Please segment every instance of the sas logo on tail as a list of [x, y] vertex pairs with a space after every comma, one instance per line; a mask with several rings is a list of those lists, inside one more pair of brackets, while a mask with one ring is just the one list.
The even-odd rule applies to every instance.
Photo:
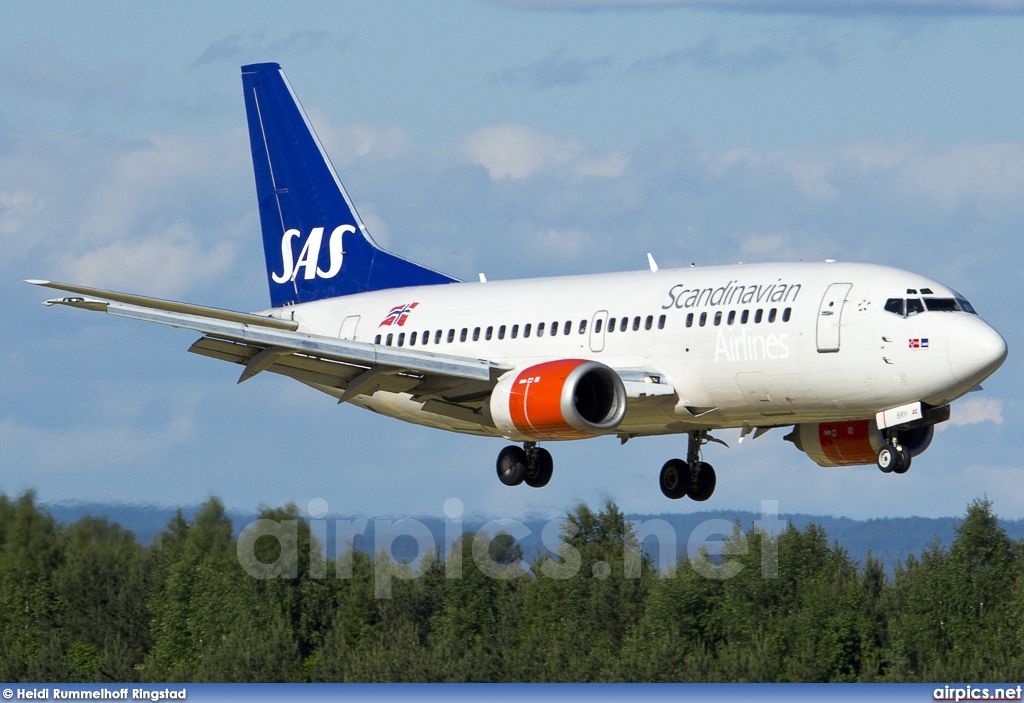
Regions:
[[297, 279], [301, 268], [304, 280], [311, 280], [317, 277], [327, 279], [332, 278], [340, 272], [345, 254], [342, 245], [343, 234], [356, 232], [355, 226], [342, 225], [335, 228], [330, 235], [328, 246], [329, 256], [329, 266], [327, 270], [320, 268], [319, 263], [321, 245], [325, 228], [317, 227], [313, 229], [303, 245], [297, 261], [293, 258], [292, 240], [302, 236], [299, 229], [288, 229], [284, 234], [281, 241], [281, 253], [283, 265], [282, 274], [271, 273], [272, 280], [280, 285]]
[[415, 302], [408, 304], [395, 306], [381, 322], [377, 327], [396, 325], [400, 327], [404, 325], [409, 315], [417, 306], [419, 302]]

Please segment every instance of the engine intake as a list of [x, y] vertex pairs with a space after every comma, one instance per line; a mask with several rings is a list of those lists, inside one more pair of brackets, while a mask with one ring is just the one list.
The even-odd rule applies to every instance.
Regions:
[[541, 363], [519, 371], [513, 371], [501, 378], [492, 393], [489, 408], [492, 420], [507, 438], [532, 441], [577, 439], [595, 436], [615, 429], [622, 421], [626, 408], [626, 392], [621, 379], [613, 369], [598, 362], [576, 359], [568, 359]]

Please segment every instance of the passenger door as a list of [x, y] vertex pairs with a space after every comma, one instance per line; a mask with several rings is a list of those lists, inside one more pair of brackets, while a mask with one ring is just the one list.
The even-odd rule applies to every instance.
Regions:
[[845, 301], [852, 286], [850, 283], [835, 283], [830, 285], [822, 299], [817, 320], [817, 350], [821, 353], [839, 352], [842, 315]]

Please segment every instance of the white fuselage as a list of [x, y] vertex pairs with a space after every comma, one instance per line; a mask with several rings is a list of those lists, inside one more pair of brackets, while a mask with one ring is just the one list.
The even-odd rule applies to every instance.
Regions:
[[[304, 332], [498, 362], [519, 370], [554, 359], [593, 359], [616, 369], [655, 373], [674, 389], [674, 394], [630, 404], [616, 435], [633, 436], [679, 433], [695, 429], [791, 425], [796, 423], [869, 418], [881, 410], [916, 401], [941, 406], [967, 393], [999, 366], [1006, 353], [1005, 341], [976, 315], [961, 311], [929, 311], [906, 316], [884, 310], [887, 299], [920, 297], [922, 288], [941, 298], [960, 297], [946, 286], [914, 273], [877, 265], [834, 263], [798, 263], [723, 266], [398, 288], [322, 300], [266, 311], [273, 316], [293, 318]], [[466, 433], [501, 436], [499, 429], [428, 412], [409, 393], [380, 391], [353, 399], [354, 404], [410, 422]], [[322, 391], [339, 396], [342, 390], [318, 385]], [[403, 318], [395, 309], [410, 306]]]

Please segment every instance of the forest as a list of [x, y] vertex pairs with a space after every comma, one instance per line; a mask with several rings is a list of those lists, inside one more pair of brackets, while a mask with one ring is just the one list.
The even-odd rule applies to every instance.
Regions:
[[[140, 544], [132, 532], [104, 519], [87, 517], [66, 524], [55, 521], [30, 492], [13, 499], [0, 493], [0, 680], [42, 682], [433, 682], [684, 682], [1021, 681], [1024, 674], [1024, 543], [1010, 538], [985, 499], [972, 502], [948, 547], [938, 542], [899, 563], [890, 577], [877, 558], [856, 562], [816, 524], [771, 534], [737, 525], [721, 557], [733, 568], [726, 579], [713, 558], [682, 559], [672, 568], [659, 571], [641, 549], [631, 524], [612, 502], [595, 512], [583, 504], [568, 512], [563, 521], [563, 547], [578, 554], [578, 568], [570, 579], [551, 566], [568, 563], [568, 551], [542, 566], [540, 554], [526, 556], [511, 537], [498, 533], [486, 546], [486, 559], [474, 558], [473, 534], [463, 535], [447, 552], [413, 568], [384, 554], [344, 553], [321, 579], [309, 570], [322, 548], [294, 506], [263, 509], [262, 520], [298, 520], [296, 578], [253, 578], [240, 563], [235, 530], [221, 502], [212, 498], [188, 521], [180, 511], [150, 544]], [[510, 565], [523, 558], [531, 568], [517, 578], [500, 578], [477, 563]], [[259, 562], [274, 563], [282, 543], [263, 536], [253, 544]], [[374, 579], [383, 566], [395, 574], [389, 598], [379, 598]], [[461, 559], [460, 578], [445, 577], [453, 559]], [[778, 555], [769, 565], [762, 560], [765, 552]]]

